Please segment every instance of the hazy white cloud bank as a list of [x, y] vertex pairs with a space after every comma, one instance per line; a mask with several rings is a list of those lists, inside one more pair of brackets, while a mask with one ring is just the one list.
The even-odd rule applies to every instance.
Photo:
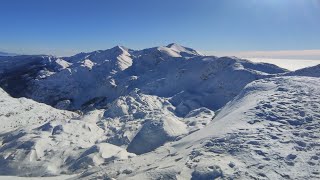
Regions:
[[203, 53], [207, 55], [224, 56], [231, 56], [255, 58], [269, 58], [288, 59], [305, 59], [320, 60], [320, 49], [317, 49], [313, 50], [291, 50], [271, 51], [203, 51]]
[[248, 59], [255, 62], [264, 62], [278, 65], [278, 66], [291, 70], [295, 70], [303, 68], [320, 64], [320, 49], [318, 50], [294, 50], [272, 51], [222, 51], [202, 51], [203, 53], [207, 55], [222, 56], [234, 56], [242, 58]]
[[295, 70], [307, 67], [314, 66], [320, 64], [320, 60], [315, 60], [297, 59], [281, 59], [257, 58], [245, 58], [255, 62], [262, 62], [274, 64], [280, 67], [285, 68], [289, 70]]

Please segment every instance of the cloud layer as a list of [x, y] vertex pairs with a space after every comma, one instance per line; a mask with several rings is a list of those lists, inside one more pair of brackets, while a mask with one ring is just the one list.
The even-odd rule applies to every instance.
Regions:
[[270, 51], [202, 51], [203, 53], [207, 55], [224, 56], [233, 56], [245, 58], [270, 58], [289, 59], [305, 59], [316, 60], [320, 60], [320, 49], [316, 49], [314, 50], [290, 50]]

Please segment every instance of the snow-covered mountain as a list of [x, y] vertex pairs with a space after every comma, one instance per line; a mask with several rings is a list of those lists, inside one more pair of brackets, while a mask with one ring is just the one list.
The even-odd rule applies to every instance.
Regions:
[[[115, 47], [104, 51], [96, 51], [89, 53], [81, 53], [74, 56], [61, 58], [49, 56], [25, 56], [9, 57], [0, 59], [1, 66], [0, 71], [0, 75], [1, 79], [0, 86], [4, 89], [11, 95], [15, 97], [27, 97], [35, 100], [61, 109], [78, 110], [84, 110], [90, 106], [103, 107], [123, 95], [126, 95], [136, 88], [138, 88], [146, 94], [150, 94], [165, 97], [170, 97], [175, 96], [173, 103], [180, 104], [181, 109], [188, 109], [183, 112], [179, 112], [184, 115], [194, 108], [203, 106], [211, 108], [218, 109], [224, 104], [231, 99], [248, 83], [254, 80], [271, 76], [274, 74], [287, 72], [285, 70], [273, 65], [253, 63], [248, 61], [229, 57], [209, 57], [203, 56], [195, 50], [175, 44], [171, 44], [167, 46], [158, 47], [136, 51], [120, 46]], [[189, 102], [181, 102], [181, 98]], [[192, 95], [192, 99], [188, 98]]]
[[205, 56], [195, 50], [175, 44], [139, 50], [133, 50], [119, 45], [110, 49], [78, 54], [70, 57], [58, 57], [42, 55], [30, 56], [0, 57], [0, 136], [0, 175], [23, 176], [48, 176], [66, 174], [78, 174], [74, 179], [130, 179], [212, 179], [217, 178], [228, 179], [318, 179], [320, 172], [319, 152], [320, 112], [319, 66], [307, 68], [291, 72], [271, 64], [257, 63], [234, 57], [223, 57]]
[[305, 76], [316, 77], [320, 77], [320, 64], [315, 66], [314, 66], [301, 69], [291, 72], [286, 73], [286, 75], [293, 76]]

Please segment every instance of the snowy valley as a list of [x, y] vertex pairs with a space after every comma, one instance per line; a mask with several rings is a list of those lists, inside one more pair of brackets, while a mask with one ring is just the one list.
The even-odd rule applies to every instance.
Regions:
[[0, 176], [47, 177], [56, 176], [74, 179], [320, 179], [320, 65], [292, 71], [267, 63], [257, 63], [234, 57], [224, 57], [206, 56], [195, 50], [175, 44], [139, 50], [133, 50], [119, 45], [110, 49], [78, 54], [70, 57], [59, 57], [43, 55], [0, 56]]

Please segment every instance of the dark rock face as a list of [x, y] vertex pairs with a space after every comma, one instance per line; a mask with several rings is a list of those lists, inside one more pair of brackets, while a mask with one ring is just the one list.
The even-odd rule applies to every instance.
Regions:
[[36, 56], [15, 56], [13, 57], [4, 57], [0, 58], [0, 87], [13, 97], [17, 98], [22, 97], [28, 97], [29, 91], [30, 91], [29, 87], [31, 83], [30, 82], [35, 79], [40, 71], [46, 69], [53, 69], [50, 63], [46, 62], [48, 57]]

